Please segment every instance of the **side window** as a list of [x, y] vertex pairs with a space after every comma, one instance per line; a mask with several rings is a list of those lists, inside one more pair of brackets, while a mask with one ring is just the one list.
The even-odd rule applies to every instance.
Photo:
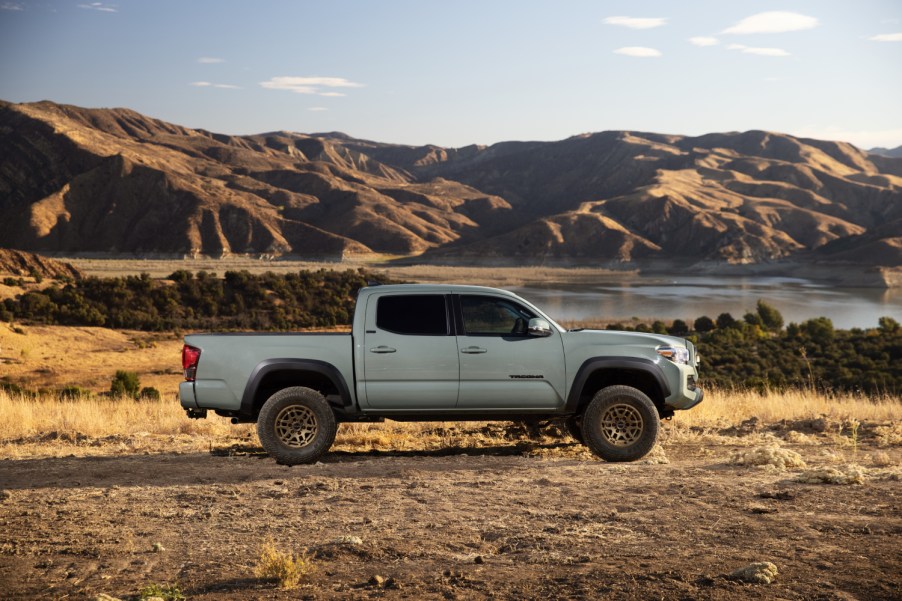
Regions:
[[421, 335], [444, 336], [449, 334], [445, 297], [441, 295], [397, 295], [380, 297], [377, 302], [376, 323], [377, 328], [398, 334], [409, 335]]
[[463, 295], [460, 300], [465, 333], [470, 335], [523, 336], [527, 334], [528, 321], [535, 316], [533, 312], [510, 300], [495, 297]]

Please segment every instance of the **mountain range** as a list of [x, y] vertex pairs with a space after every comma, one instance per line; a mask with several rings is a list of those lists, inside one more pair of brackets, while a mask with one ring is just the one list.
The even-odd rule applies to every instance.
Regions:
[[245, 136], [224, 135], [167, 123], [127, 109], [89, 109], [46, 102], [17, 104], [0, 103], [0, 246], [40, 252], [163, 255], [251, 253], [326, 258], [368, 254], [417, 255], [424, 261], [481, 262], [487, 260], [612, 264], [659, 260], [751, 264], [786, 261], [888, 266], [902, 266], [902, 159], [862, 151], [848, 143], [807, 139], [766, 131], [715, 133], [695, 137], [626, 131], [583, 134], [555, 142], [512, 142], [457, 148], [392, 144], [356, 139], [340, 133], [308, 134], [277, 132]]

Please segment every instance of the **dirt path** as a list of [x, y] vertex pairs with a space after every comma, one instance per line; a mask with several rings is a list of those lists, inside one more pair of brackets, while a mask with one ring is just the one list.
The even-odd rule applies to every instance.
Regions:
[[[565, 458], [549, 459], [515, 456], [504, 446], [445, 456], [425, 452], [332, 454], [320, 465], [285, 468], [255, 453], [232, 456], [160, 454], [0, 461], [0, 597], [11, 599], [93, 598], [101, 592], [125, 599], [151, 583], [177, 582], [188, 599], [369, 599], [598, 599], [739, 599], [897, 599], [902, 582], [902, 482], [876, 478], [861, 486], [799, 484], [790, 473], [728, 464], [730, 448], [676, 444], [667, 448], [671, 464], [614, 464]], [[253, 565], [265, 540], [285, 549], [309, 549], [315, 571], [308, 583], [291, 592], [253, 576]], [[773, 584], [749, 584], [726, 579], [728, 573], [757, 561], [772, 561], [780, 571]]]

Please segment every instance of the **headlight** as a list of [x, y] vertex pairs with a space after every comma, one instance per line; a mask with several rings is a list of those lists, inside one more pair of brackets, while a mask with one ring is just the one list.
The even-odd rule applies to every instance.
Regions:
[[663, 346], [656, 348], [656, 352], [660, 355], [676, 363], [688, 364], [689, 360], [689, 350], [684, 347]]

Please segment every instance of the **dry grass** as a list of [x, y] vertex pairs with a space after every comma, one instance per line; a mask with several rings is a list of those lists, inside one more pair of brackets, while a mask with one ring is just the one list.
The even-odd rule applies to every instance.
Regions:
[[305, 551], [299, 554], [280, 550], [272, 543], [266, 543], [261, 549], [260, 554], [254, 569], [254, 573], [257, 577], [278, 582], [280, 588], [288, 590], [296, 588], [312, 574], [314, 569], [311, 559]]
[[684, 426], [717, 427], [724, 428], [737, 425], [749, 418], [756, 417], [763, 423], [774, 423], [783, 420], [791, 421], [824, 418], [829, 422], [848, 424], [855, 422], [881, 422], [902, 420], [902, 399], [890, 396], [874, 398], [858, 394], [844, 393], [828, 394], [806, 390], [771, 391], [764, 394], [749, 390], [711, 390], [706, 392], [705, 402], [688, 411], [678, 413], [678, 422]]
[[171, 399], [181, 379], [181, 336], [173, 333], [155, 333], [91, 327], [47, 326], [30, 325], [14, 327], [0, 322], [0, 374], [27, 389], [60, 389], [73, 384], [96, 392], [108, 391], [116, 370], [134, 371], [139, 374], [142, 386], [156, 387], [166, 397]]
[[[246, 448], [257, 443], [253, 425], [233, 425], [226, 419], [213, 415], [203, 420], [188, 420], [176, 399], [168, 398], [158, 401], [136, 401], [96, 396], [80, 400], [62, 401], [51, 394], [30, 398], [0, 392], [0, 457], [20, 457], [76, 453], [85, 455], [118, 453], [207, 451], [212, 448]], [[827, 415], [827, 422], [841, 427], [845, 420], [886, 424], [875, 429], [875, 442], [881, 446], [896, 446], [896, 441], [885, 444], [880, 428], [894, 432], [898, 431], [902, 404], [896, 399], [870, 400], [864, 397], [848, 396], [828, 397], [811, 393], [772, 394], [760, 396], [752, 392], [724, 394], [713, 390], [703, 404], [693, 410], [679, 413], [667, 427], [666, 442], [702, 436], [727, 439], [715, 432], [737, 426], [753, 416], [765, 423], [822, 418]], [[381, 424], [344, 424], [340, 427], [334, 449], [348, 451], [388, 450], [401, 451], [478, 448], [501, 445], [529, 445], [531, 434], [523, 426], [494, 423], [405, 423], [389, 421]], [[534, 442], [551, 444], [561, 441], [552, 427], [532, 436]], [[844, 443], [850, 436], [828, 431], [829, 441]], [[571, 455], [583, 457], [581, 446], [573, 446]], [[758, 438], [748, 442], [761, 443]]]

